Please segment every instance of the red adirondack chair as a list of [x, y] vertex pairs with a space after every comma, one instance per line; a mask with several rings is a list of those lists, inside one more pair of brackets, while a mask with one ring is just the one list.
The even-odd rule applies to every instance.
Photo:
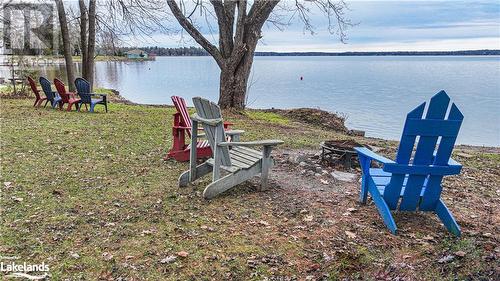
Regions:
[[32, 90], [35, 95], [36, 100], [35, 101], [33, 106], [40, 106], [40, 105], [43, 101], [47, 99], [46, 97], [41, 97], [40, 93], [36, 85], [36, 83], [32, 78], [28, 76], [27, 79]]
[[[174, 120], [172, 129], [173, 139], [173, 145], [166, 156], [163, 158], [166, 160], [172, 158], [178, 161], [184, 162], [189, 160], [190, 148], [190, 144], [186, 143], [186, 134], [190, 139], [191, 135], [192, 123], [190, 118], [185, 100], [181, 97], [177, 96], [172, 96], [171, 98], [175, 107], [176, 107], [177, 111], [173, 116]], [[202, 140], [197, 142], [197, 158], [204, 158], [211, 157], [212, 153], [208, 140]], [[232, 123], [224, 122], [224, 128], [227, 130]]]
[[62, 110], [65, 103], [69, 104], [68, 105], [66, 110], [70, 112], [73, 105], [74, 104], [76, 104], [76, 109], [78, 109], [81, 99], [76, 97], [76, 94], [71, 92], [67, 92], [65, 86], [65, 84], [61, 81], [55, 77], [54, 82], [55, 86], [61, 98], [61, 102], [60, 100], [59, 105], [60, 110]]

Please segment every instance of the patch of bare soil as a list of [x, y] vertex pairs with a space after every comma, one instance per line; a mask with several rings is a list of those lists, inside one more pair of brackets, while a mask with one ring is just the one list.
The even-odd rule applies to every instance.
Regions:
[[303, 123], [315, 125], [325, 128], [341, 132], [347, 132], [349, 131], [345, 125], [345, 117], [339, 116], [338, 114], [318, 109], [306, 108], [299, 108], [297, 109], [290, 109], [286, 110], [276, 109], [269, 109], [264, 111], [277, 113], [285, 116], [289, 118]]
[[[365, 205], [358, 203], [360, 170], [350, 170], [358, 176], [351, 182], [338, 181], [331, 177], [330, 173], [303, 173], [304, 167], [300, 165], [303, 155], [314, 156], [318, 151], [288, 150], [277, 152], [274, 157], [277, 163], [271, 174], [271, 182], [276, 187], [263, 195], [271, 200], [273, 216], [287, 221], [287, 228], [280, 228], [280, 235], [287, 237], [292, 241], [297, 240], [304, 242], [303, 255], [300, 260], [285, 257], [286, 262], [295, 265], [302, 274], [312, 280], [319, 280], [349, 276], [356, 279], [395, 280], [431, 280], [461, 276], [475, 280], [499, 280], [500, 274], [498, 234], [500, 229], [498, 208], [500, 201], [498, 197], [499, 169], [497, 162], [490, 162], [486, 159], [475, 157], [482, 165], [480, 169], [473, 168], [474, 163], [467, 163], [461, 175], [445, 180], [442, 198], [451, 210], [462, 229], [463, 237], [457, 238], [448, 233], [435, 214], [428, 212], [393, 212], [398, 228], [398, 235], [390, 234], [371, 200]], [[488, 189], [498, 189], [492, 193]], [[321, 167], [328, 170], [332, 167]]]

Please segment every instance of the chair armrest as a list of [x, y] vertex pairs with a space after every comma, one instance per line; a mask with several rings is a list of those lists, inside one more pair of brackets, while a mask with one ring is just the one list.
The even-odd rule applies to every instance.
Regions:
[[283, 141], [279, 140], [264, 140], [260, 141], [240, 142], [222, 142], [217, 145], [222, 147], [225, 146], [274, 146], [279, 145], [284, 143]]
[[404, 164], [390, 163], [383, 166], [383, 171], [395, 174], [402, 174], [425, 175], [438, 175], [442, 176], [459, 174], [461, 170], [462, 166], [460, 165], [448, 165], [444, 166], [430, 165], [414, 165]]
[[212, 119], [208, 119], [200, 117], [195, 113], [191, 117], [192, 120], [196, 121], [210, 125], [214, 126], [218, 125], [218, 124], [223, 122], [223, 119], [221, 118]]
[[226, 133], [224, 134], [231, 136], [236, 135], [240, 135], [244, 133], [246, 131], [242, 130], [228, 130], [224, 132]]
[[381, 163], [384, 164], [395, 163], [395, 162], [389, 159], [375, 153], [365, 147], [355, 147], [354, 150], [356, 150], [358, 154], [364, 156]]

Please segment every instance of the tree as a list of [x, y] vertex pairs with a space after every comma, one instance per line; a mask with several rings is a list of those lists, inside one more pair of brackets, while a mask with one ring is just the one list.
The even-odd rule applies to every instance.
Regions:
[[90, 84], [92, 89], [93, 86], [94, 78], [95, 51], [96, 37], [96, 0], [89, 0], [88, 9], [84, 0], [79, 0], [80, 18], [80, 51], [82, 58], [82, 77], [86, 79]]
[[[329, 32], [339, 34], [341, 42], [345, 40], [345, 28], [351, 24], [344, 16], [344, 11], [346, 4], [342, 1], [334, 3], [330, 0], [307, 0], [303, 2], [296, 0], [292, 6], [285, 2], [278, 6], [281, 0], [254, 0], [252, 4], [245, 0], [209, 0], [213, 9], [213, 13], [204, 6], [203, 0], [196, 0], [194, 9], [186, 12], [186, 5], [183, 0], [178, 3], [174, 0], [166, 0], [172, 13], [184, 30], [202, 47], [213, 57], [221, 70], [220, 79], [220, 93], [218, 102], [221, 108], [228, 108], [243, 109], [245, 105], [247, 86], [256, 47], [261, 35], [263, 25], [268, 21], [279, 28], [287, 25], [277, 13], [272, 14], [277, 8], [298, 18], [303, 22], [305, 29], [313, 33], [313, 28], [310, 17], [311, 9], [307, 7], [307, 2], [323, 12], [327, 16]], [[216, 18], [218, 27], [218, 47], [211, 43], [194, 24], [191, 18], [198, 9], [206, 15], [212, 15]]]
[[72, 52], [71, 43], [66, 15], [64, 5], [62, 0], [56, 0], [56, 3], [62, 38], [63, 47], [63, 51], [65, 59], [66, 69], [68, 81], [69, 90], [74, 92], [75, 88], [74, 83], [75, 78], [74, 71], [74, 67], [72, 57]]

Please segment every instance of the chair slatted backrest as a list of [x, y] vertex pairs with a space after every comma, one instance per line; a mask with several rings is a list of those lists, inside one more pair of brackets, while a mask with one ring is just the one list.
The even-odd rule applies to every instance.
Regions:
[[38, 88], [37, 89], [36, 83], [32, 78], [28, 76], [27, 79], [31, 88], [37, 99], [40, 99], [41, 98]]
[[82, 102], [85, 103], [89, 103], [91, 102], [90, 87], [90, 83], [83, 78], [79, 78], [81, 77], [75, 79], [75, 86], [77, 90], [78, 95], [79, 95]]
[[70, 102], [69, 101], [70, 96], [69, 95], [66, 91], [65, 84], [61, 81], [59, 79], [55, 78], [54, 81], [55, 86], [57, 90], [57, 91], [61, 97], [62, 101], [66, 103]]
[[51, 82], [47, 79], [44, 77], [40, 77], [39, 80], [41, 87], [47, 98], [47, 100], [52, 101], [53, 101], [55, 97], [51, 87]]
[[[222, 159], [221, 163], [225, 166], [231, 166], [231, 162], [229, 154], [229, 150], [227, 146], [221, 147], [217, 147], [216, 143], [224, 142], [226, 139], [225, 130], [224, 132], [223, 121], [214, 126], [202, 122], [203, 126], [205, 135], [215, 156], [217, 148], [219, 150], [217, 154], [221, 155]], [[221, 110], [218, 105], [206, 99], [199, 97], [193, 98], [193, 102], [197, 112], [198, 116], [207, 119], [215, 119], [222, 118]], [[191, 128], [194, 130], [195, 128]]]
[[[192, 123], [189, 114], [185, 100], [181, 97], [177, 96], [172, 96], [171, 98], [176, 109], [180, 115], [181, 125], [184, 127], [190, 128], [192, 127]], [[191, 136], [191, 131], [187, 129], [188, 135], [190, 138]]]
[[[396, 158], [396, 163], [410, 167], [417, 165], [422, 166], [447, 166], [463, 119], [462, 114], [453, 103], [447, 118], [445, 118], [450, 100], [448, 95], [443, 91], [439, 91], [430, 101], [425, 118], [423, 116], [426, 103], [421, 104], [408, 114], [405, 123], [402, 136]], [[390, 209], [396, 209], [400, 198], [401, 192], [405, 178], [408, 177], [399, 207], [403, 211], [415, 211], [417, 207], [421, 210], [434, 210], [441, 193], [441, 188], [442, 175], [402, 174], [393, 173], [390, 182], [385, 188], [383, 196]], [[412, 154], [417, 140], [413, 159]], [[422, 190], [425, 185], [423, 196], [421, 197]]]

